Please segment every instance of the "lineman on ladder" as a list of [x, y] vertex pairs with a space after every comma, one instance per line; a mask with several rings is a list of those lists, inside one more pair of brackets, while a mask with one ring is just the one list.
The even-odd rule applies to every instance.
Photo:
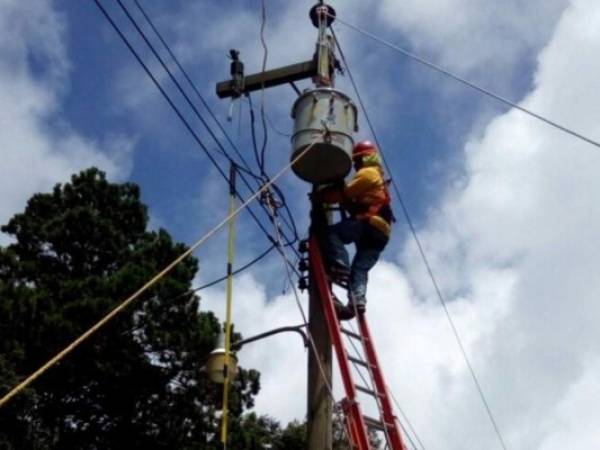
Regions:
[[[352, 156], [355, 172], [353, 179], [343, 186], [326, 188], [318, 193], [318, 200], [327, 203], [339, 203], [342, 209], [342, 221], [328, 227], [324, 239], [325, 259], [333, 279], [348, 279], [348, 305], [338, 311], [340, 319], [353, 318], [355, 309], [359, 314], [365, 313], [366, 305], [366, 294], [369, 270], [375, 265], [388, 242], [391, 231], [391, 224], [395, 221], [390, 205], [390, 198], [378, 151], [375, 145], [369, 141], [362, 141], [355, 145]], [[356, 244], [356, 253], [351, 263], [345, 245], [352, 243]], [[343, 213], [347, 211], [349, 218]]]

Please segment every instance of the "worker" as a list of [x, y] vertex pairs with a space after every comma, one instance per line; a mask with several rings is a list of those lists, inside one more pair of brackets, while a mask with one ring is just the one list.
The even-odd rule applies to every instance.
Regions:
[[[354, 310], [360, 314], [365, 313], [368, 273], [375, 264], [388, 242], [391, 231], [391, 225], [395, 220], [390, 205], [390, 198], [378, 151], [375, 145], [369, 141], [362, 141], [355, 145], [352, 156], [355, 172], [351, 181], [341, 186], [325, 188], [319, 195], [319, 199], [326, 203], [339, 203], [343, 211], [347, 211], [340, 222], [328, 227], [323, 241], [325, 258], [331, 278], [348, 278], [348, 305], [337, 312], [341, 319], [354, 317]], [[356, 253], [351, 264], [345, 244], [355, 243]]]

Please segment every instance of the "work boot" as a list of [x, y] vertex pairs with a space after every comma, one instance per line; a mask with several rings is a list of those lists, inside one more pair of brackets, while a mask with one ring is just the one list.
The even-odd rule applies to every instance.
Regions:
[[332, 282], [343, 286], [347, 284], [349, 279], [350, 274], [350, 270], [346, 267], [338, 263], [332, 263], [328, 265], [327, 272]]
[[364, 303], [358, 303], [356, 306], [356, 311], [358, 314], [359, 315], [363, 315], [366, 311], [366, 304]]
[[343, 321], [352, 319], [355, 315], [354, 310], [349, 308], [349, 307], [344, 305], [341, 301], [334, 296], [333, 299], [334, 306], [338, 320]]
[[366, 311], [366, 299], [365, 297], [355, 298], [351, 295], [349, 297], [349, 301], [347, 307], [347, 308], [360, 315], [364, 314]]
[[333, 262], [329, 264], [327, 268], [327, 272], [332, 276], [336, 276], [344, 278], [348, 278], [350, 275], [350, 269], [344, 265], [341, 264], [336, 262]]

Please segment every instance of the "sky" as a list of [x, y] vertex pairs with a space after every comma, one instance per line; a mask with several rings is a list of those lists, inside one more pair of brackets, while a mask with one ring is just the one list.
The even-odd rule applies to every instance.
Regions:
[[[600, 279], [597, 275], [600, 258], [599, 149], [484, 96], [369, 39], [338, 23], [335, 28], [380, 140], [457, 329], [508, 449], [542, 450], [599, 448], [600, 392]], [[23, 209], [29, 196], [66, 180], [75, 172], [95, 164], [113, 180], [138, 182], [151, 217], [151, 227], [165, 227], [179, 240], [191, 244], [226, 215], [228, 188], [93, 2], [0, 0], [0, 180], [0, 223]], [[378, 0], [331, 0], [340, 17], [592, 139], [600, 141], [600, 4], [593, 0]], [[387, 381], [426, 449], [452, 450], [501, 448], [397, 202], [397, 222], [391, 242], [372, 273], [368, 294], [368, 316]], [[215, 96], [214, 84], [229, 76], [228, 49], [239, 48], [248, 73], [260, 70], [264, 53], [260, 41], [261, 12], [259, 0], [185, 1], [140, 0], [231, 137], [248, 160], [252, 161], [247, 104], [234, 104], [234, 121], [226, 122], [230, 103]], [[305, 417], [306, 353], [296, 335], [283, 335], [245, 347], [239, 354], [241, 365], [260, 370], [263, 384], [254, 409], [284, 422]], [[236, 278], [234, 304], [235, 328], [246, 336], [302, 320], [279, 259], [274, 252], [263, 263]], [[314, 51], [315, 31], [306, 17], [312, 1], [266, 0], [267, 68], [308, 60]], [[289, 160], [293, 90], [285, 86], [266, 91], [263, 103], [270, 119], [267, 169], [272, 175]], [[202, 141], [226, 169], [214, 143], [184, 102], [114, 0], [101, 1], [183, 112]], [[197, 284], [224, 274], [225, 233], [221, 233], [195, 253], [200, 262]], [[241, 266], [269, 245], [246, 213], [239, 218], [236, 257]], [[288, 173], [280, 183], [303, 235], [307, 231], [307, 184]], [[203, 291], [201, 307], [224, 317], [223, 286]], [[132, 0], [123, 1], [146, 32], [150, 31]], [[340, 77], [336, 87], [355, 98], [347, 78]], [[359, 138], [371, 138], [361, 112]], [[336, 378], [334, 390], [337, 400], [343, 396]], [[258, 93], [252, 98], [258, 107], [262, 100]], [[3, 234], [0, 245], [11, 241]]]

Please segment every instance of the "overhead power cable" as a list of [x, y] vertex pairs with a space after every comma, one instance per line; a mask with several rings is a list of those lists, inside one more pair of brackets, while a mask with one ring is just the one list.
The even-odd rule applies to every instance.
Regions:
[[[264, 81], [261, 84], [261, 119], [264, 137], [260, 157], [261, 164], [260, 167], [263, 174], [265, 173], [265, 158], [268, 139], [268, 133], [265, 114], [265, 90]], [[263, 49], [262, 73], [266, 71], [268, 55], [268, 48], [264, 34], [265, 32], [267, 20], [266, 5], [265, 0], [261, 0], [261, 18], [260, 39]]]
[[[170, 302], [200, 291], [216, 285], [226, 280], [228, 276], [227, 274], [202, 285], [193, 288], [185, 292], [165, 301]], [[247, 263], [232, 272], [234, 276], [242, 272], [257, 263], [264, 258], [269, 254], [277, 247], [274, 243], [264, 251], [256, 257]]]
[[[244, 168], [251, 172], [250, 166], [238, 148], [233, 142], [221, 123], [213, 112], [208, 103], [198, 89], [166, 41], [163, 36], [157, 28], [152, 20], [138, 0], [133, 1], [161, 43], [188, 83], [224, 136], [242, 162]], [[251, 174], [255, 177], [258, 175]]]
[[[393, 401], [395, 405], [398, 409], [406, 422], [409, 428], [412, 432], [420, 446], [420, 450], [426, 450], [424, 445], [421, 440], [419, 436], [401, 407], [389, 385], [387, 388], [391, 395]], [[414, 448], [418, 450], [414, 443], [411, 438], [411, 442]], [[405, 429], [405, 434], [409, 435], [408, 434]]]
[[[236, 275], [242, 272], [257, 263], [269, 254], [277, 247], [273, 244], [255, 258], [239, 268], [233, 271], [231, 275]], [[189, 294], [195, 292], [206, 289], [213, 286], [218, 284], [227, 279], [227, 275], [224, 276], [202, 285], [194, 288], [184, 294]]]
[[[229, 275], [225, 275], [205, 284], [199, 286], [191, 289], [180, 294], [174, 297], [164, 300], [164, 303], [169, 303], [174, 302], [180, 299], [190, 295], [218, 284], [226, 280]], [[252, 260], [232, 272], [233, 277], [234, 276], [242, 272], [257, 263], [269, 254], [273, 250], [277, 247], [273, 244], [260, 254]], [[127, 331], [127, 333], [132, 334], [140, 330], [142, 328], [140, 327]]]
[[[277, 211], [273, 207], [271, 210], [273, 224], [275, 229], [276, 243], [278, 250], [284, 261], [285, 272], [292, 291], [298, 308], [302, 318], [310, 345], [310, 351], [312, 351], [321, 377], [331, 400], [335, 405], [336, 401], [332, 387], [328, 380], [312, 334], [309, 325], [307, 316], [302, 306], [298, 292], [289, 268], [293, 263], [288, 259], [281, 241], [280, 226], [277, 219]], [[350, 444], [350, 438], [344, 426], [343, 429], [349, 444]], [[340, 418], [341, 412], [336, 408], [334, 412]]]
[[195, 114], [204, 126], [209, 134], [217, 144], [222, 152], [227, 156], [227, 153], [219, 140], [202, 116], [193, 102], [189, 98], [179, 82], [173, 74], [165, 62], [131, 14], [129, 10], [121, 0], [116, 0], [122, 10], [129, 20], [161, 65]]
[[507, 450], [504, 440], [474, 369], [472, 365], [457, 329], [447, 307], [447, 303], [442, 293], [417, 233], [400, 190], [394, 178], [384, 152], [357, 85], [352, 74], [338, 39], [333, 29], [332, 30], [334, 39], [356, 95], [372, 135], [379, 150], [385, 167], [387, 171], [412, 236], [436, 293], [438, 299], [444, 311], [461, 353], [466, 364], [484, 407], [497, 437], [503, 449]]
[[[292, 133], [287, 133], [280, 130], [275, 126], [269, 114], [265, 112], [265, 116], [267, 121], [267, 123], [274, 132], [278, 135], [282, 137], [288, 138], [288, 139], [292, 137]], [[255, 112], [256, 112], [258, 108], [254, 106], [251, 106]]]
[[[140, 56], [103, 6], [98, 0], [94, 0], [99, 9], [125, 44], [129, 50], [141, 66], [181, 121], [186, 128], [217, 170], [221, 177], [228, 183], [228, 177], [224, 171], [219, 165], [211, 153], [179, 109], [174, 103], [147, 65], [143, 61]], [[273, 238], [251, 208], [248, 208], [248, 212], [268, 239], [273, 243]], [[245, 199], [236, 191], [237, 197], [243, 202]]]
[[522, 106], [517, 103], [478, 85], [446, 69], [392, 43], [357, 26], [336, 17], [336, 21], [351, 28], [367, 37], [380, 43], [420, 63], [453, 79], [458, 82], [471, 88], [506, 105], [516, 109], [546, 124], [596, 147], [600, 148], [600, 142], [592, 139], [586, 136]]
[[12, 389], [0, 399], [0, 408], [3, 406], [53, 366], [62, 360], [86, 340], [136, 300], [145, 292], [173, 270], [177, 265], [190, 255], [243, 210], [247, 208], [250, 203], [257, 198], [285, 173], [309, 151], [313, 147], [314, 142], [305, 148], [300, 154], [284, 167], [268, 182], [255, 192], [246, 200], [241, 205], [236, 208], [215, 226], [176, 258], [147, 282], [133, 294], [112, 310], [99, 321], [38, 369], [32, 374]]
[[[138, 0], [134, 0], [139, 10], [154, 32], [190, 86], [219, 128], [240, 159], [241, 159], [245, 167], [237, 166], [241, 171], [240, 177], [249, 190], [254, 190], [250, 186], [244, 174], [245, 173], [250, 175], [258, 181], [258, 187], [265, 180], [269, 180], [258, 157], [257, 162], [260, 172], [260, 176], [253, 173], [250, 166], [241, 153], [215, 115], [209, 105], [199, 91], [168, 44]], [[181, 94], [217, 144], [222, 153], [232, 162], [232, 159], [205, 121], [193, 102], [191, 101], [182, 87], [139, 26], [129, 11], [121, 1], [117, 0], [126, 15], [150, 49], [176, 86]], [[283, 206], [286, 211], [286, 217], [281, 218], [293, 235], [290, 239], [286, 236], [286, 246], [292, 246], [297, 240], [297, 231], [294, 219], [282, 195], [281, 194]], [[274, 184], [273, 189], [280, 193], [282, 192]], [[268, 214], [266, 208], [261, 204], [264, 211]]]
[[[421, 450], [425, 450], [417, 433], [416, 432], [407, 416], [397, 401], [395, 403], [396, 407], [399, 411], [410, 430], [414, 435], [421, 446]], [[375, 391], [376, 389], [372, 380], [368, 380], [362, 372], [361, 373], [360, 367], [355, 361], [351, 361], [355, 369], [365, 386], [369, 386], [371, 390]], [[414, 450], [419, 450], [416, 445], [407, 429], [404, 425], [404, 423], [397, 418], [398, 421], [404, 433]], [[359, 359], [361, 358], [361, 354], [357, 346], [351, 338], [347, 341], [350, 343], [355, 355], [355, 358]], [[356, 334], [359, 334], [352, 323], [349, 321], [349, 326], [351, 331]], [[395, 399], [390, 387], [386, 386], [393, 399]]]

